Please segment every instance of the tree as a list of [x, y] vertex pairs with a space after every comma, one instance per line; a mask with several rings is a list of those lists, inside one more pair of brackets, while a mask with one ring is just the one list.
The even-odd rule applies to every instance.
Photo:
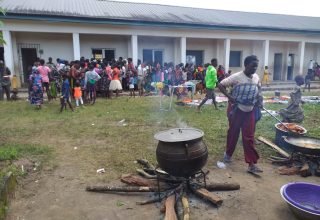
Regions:
[[[1, 45], [6, 44], [5, 40], [3, 39], [3, 35], [1, 31], [0, 34], [0, 44], [3, 44]], [[1, 13], [4, 17], [6, 14], [6, 13], [5, 9], [1, 8], [0, 9], [0, 15]], [[3, 26], [3, 23], [0, 19], [0, 26]]]

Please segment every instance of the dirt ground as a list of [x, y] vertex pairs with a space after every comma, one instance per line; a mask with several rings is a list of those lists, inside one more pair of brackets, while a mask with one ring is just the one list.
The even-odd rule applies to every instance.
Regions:
[[[60, 161], [57, 167], [52, 171], [45, 170], [40, 173], [34, 173], [23, 180], [17, 190], [16, 195], [10, 206], [7, 218], [9, 220], [69, 220], [73, 219], [78, 220], [87, 220], [148, 219], [163, 219], [163, 214], [160, 213], [159, 204], [151, 204], [142, 206], [136, 205], [136, 201], [142, 201], [147, 199], [152, 195], [148, 193], [118, 194], [91, 193], [85, 191], [86, 184], [99, 183], [98, 176], [103, 174], [97, 174], [94, 169], [91, 173], [83, 174], [74, 157], [64, 153], [58, 156]], [[242, 161], [235, 161], [225, 169], [220, 169], [215, 166], [216, 161], [209, 159], [206, 168], [211, 171], [208, 176], [210, 181], [215, 182], [236, 182], [240, 183], [241, 189], [238, 191], [231, 191], [217, 192], [224, 200], [222, 206], [218, 208], [191, 195], [190, 194], [189, 200], [191, 208], [191, 219], [204, 220], [228, 220], [233, 219], [258, 220], [292, 220], [296, 219], [280, 196], [279, 191], [280, 187], [288, 182], [297, 181], [303, 181], [316, 183], [320, 183], [319, 177], [313, 177], [303, 178], [299, 176], [281, 176], [276, 173], [276, 168], [268, 162], [261, 161], [261, 166], [265, 172], [259, 177], [254, 177], [246, 172], [246, 164]], [[120, 184], [120, 180], [114, 180], [113, 185]]]

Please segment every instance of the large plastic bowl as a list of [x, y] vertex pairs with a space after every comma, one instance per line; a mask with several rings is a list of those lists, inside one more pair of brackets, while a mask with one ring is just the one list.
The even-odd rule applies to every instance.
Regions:
[[286, 201], [290, 208], [300, 219], [311, 220], [320, 220], [320, 185], [302, 182], [296, 182], [294, 183], [289, 183], [281, 187], [280, 191], [282, 198]]

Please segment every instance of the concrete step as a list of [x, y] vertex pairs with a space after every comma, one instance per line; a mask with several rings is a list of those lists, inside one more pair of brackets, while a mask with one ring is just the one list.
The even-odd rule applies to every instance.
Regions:
[[[270, 85], [295, 85], [295, 81], [291, 80], [293, 81], [274, 81], [270, 82]], [[315, 80], [310, 82], [312, 83], [310, 84], [319, 84], [320, 86], [320, 80]]]
[[[271, 82], [269, 86], [263, 85], [262, 86], [262, 91], [271, 91], [280, 90], [278, 91], [289, 90], [289, 91], [291, 90], [295, 87], [295, 83], [290, 81], [291, 82]], [[320, 81], [311, 81], [311, 85], [310, 88], [314, 90], [314, 89], [319, 90], [320, 88]], [[303, 84], [302, 88], [304, 86]]]
[[[292, 86], [280, 87], [274, 86], [270, 87], [272, 86], [268, 87], [262, 87], [262, 89], [260, 90], [265, 91], [274, 91], [278, 90], [279, 91], [289, 91], [293, 90], [294, 86], [294, 85]], [[312, 90], [320, 90], [320, 85], [314, 85], [316, 86], [311, 85], [310, 88]]]

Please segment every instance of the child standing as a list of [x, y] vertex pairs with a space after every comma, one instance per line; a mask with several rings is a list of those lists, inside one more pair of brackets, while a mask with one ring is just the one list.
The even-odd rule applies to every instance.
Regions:
[[69, 106], [72, 111], [74, 111], [69, 99], [70, 99], [70, 93], [71, 95], [70, 88], [70, 84], [68, 78], [66, 74], [65, 74], [62, 76], [63, 78], [62, 90], [61, 93], [62, 93], [60, 98], [61, 106], [60, 111], [61, 113], [64, 107], [66, 110], [66, 104], [67, 102]]
[[134, 97], [135, 98], [134, 83], [135, 79], [134, 81], [134, 77], [133, 74], [131, 74], [129, 82], [130, 97], [131, 98], [133, 94]]
[[82, 91], [80, 85], [80, 83], [77, 79], [74, 89], [74, 95], [76, 102], [76, 107], [79, 107], [79, 100], [82, 107], [83, 106]]

